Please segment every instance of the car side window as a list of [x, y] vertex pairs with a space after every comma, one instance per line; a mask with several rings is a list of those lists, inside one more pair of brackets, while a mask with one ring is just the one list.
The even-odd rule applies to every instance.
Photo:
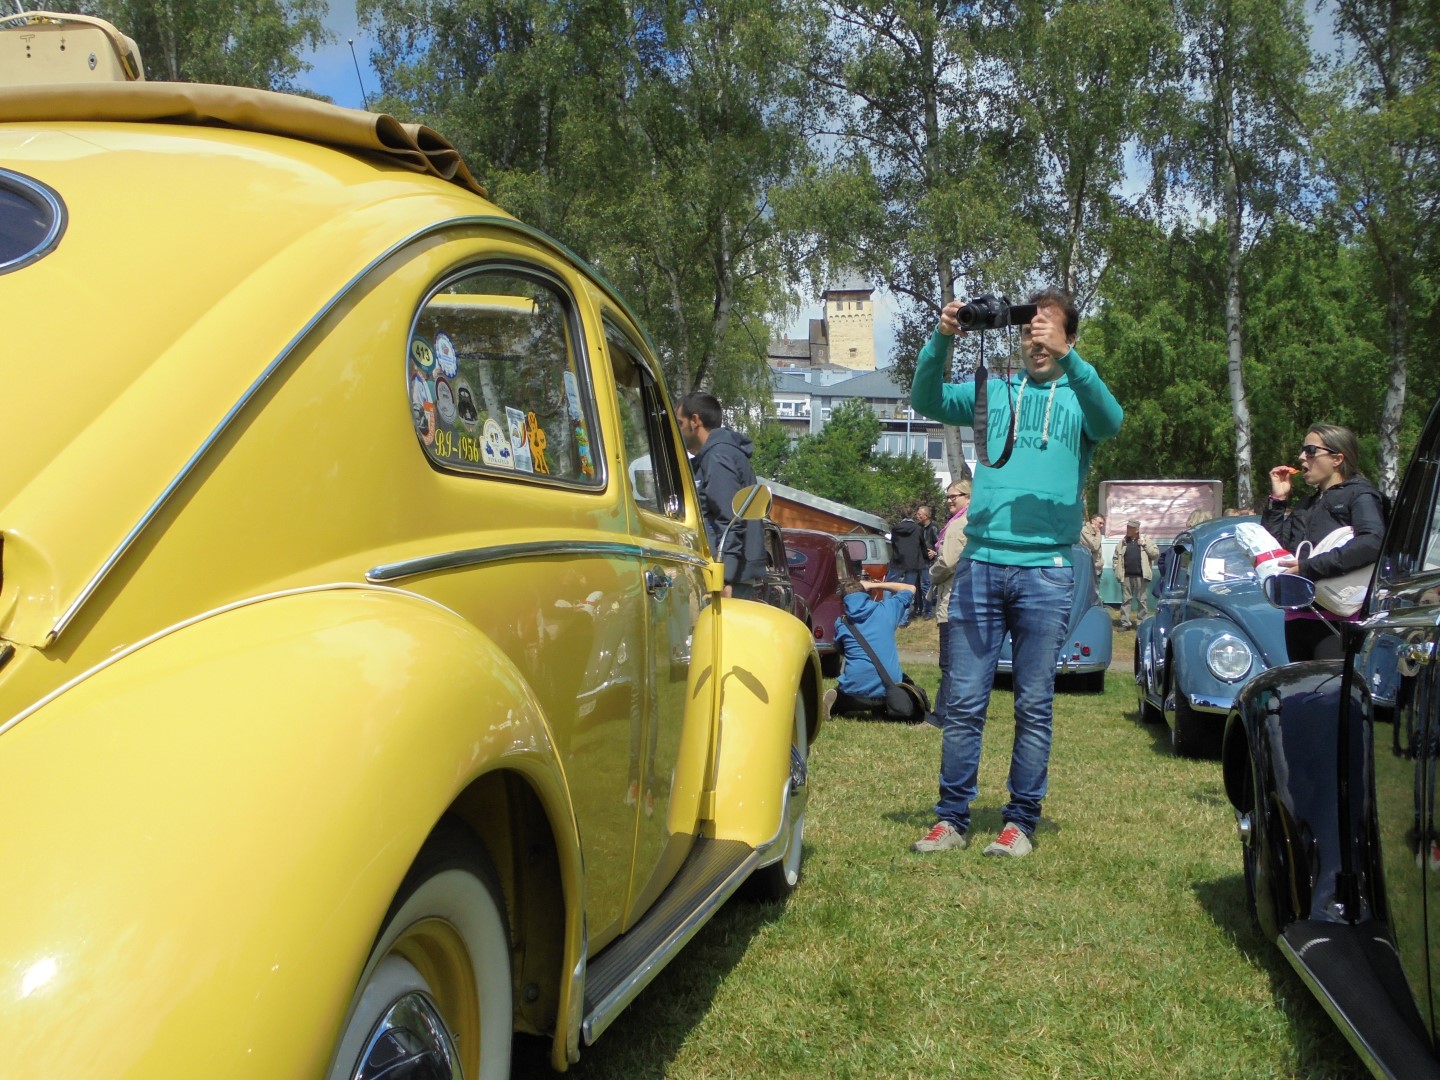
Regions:
[[1183, 547], [1178, 545], [1172, 549], [1175, 554], [1172, 581], [1172, 591], [1183, 593], [1188, 587], [1190, 581], [1192, 553], [1188, 546]]
[[616, 386], [627, 471], [635, 500], [642, 508], [678, 519], [684, 516], [684, 491], [668, 406], [657, 382], [650, 373], [641, 353], [624, 332], [608, 321], [605, 325], [606, 341]]
[[447, 470], [501, 475], [598, 488], [604, 481], [590, 384], [573, 307], [555, 282], [508, 267], [469, 270], [440, 285], [422, 305], [412, 329], [406, 361], [407, 391], [416, 435], [430, 461]]

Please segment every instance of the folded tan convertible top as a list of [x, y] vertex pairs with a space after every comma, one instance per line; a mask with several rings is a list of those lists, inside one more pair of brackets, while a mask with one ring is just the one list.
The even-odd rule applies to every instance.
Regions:
[[423, 125], [406, 124], [389, 115], [349, 109], [294, 95], [219, 85], [159, 82], [129, 82], [121, 83], [65, 84], [7, 87], [0, 90], [0, 121], [89, 121], [209, 124], [300, 139], [379, 156], [413, 171], [427, 173], [487, 197], [485, 187], [474, 178], [455, 146], [434, 130]]

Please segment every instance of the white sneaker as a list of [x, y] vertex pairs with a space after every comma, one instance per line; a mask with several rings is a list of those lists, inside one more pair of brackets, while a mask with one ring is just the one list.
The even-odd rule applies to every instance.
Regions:
[[998, 835], [984, 850], [983, 855], [1016, 858], [1027, 856], [1034, 849], [1030, 839], [1018, 825], [1007, 822]]
[[948, 821], [940, 821], [922, 838], [911, 845], [910, 850], [915, 852], [926, 853], [950, 849], [965, 849], [969, 843], [968, 835], [958, 829]]

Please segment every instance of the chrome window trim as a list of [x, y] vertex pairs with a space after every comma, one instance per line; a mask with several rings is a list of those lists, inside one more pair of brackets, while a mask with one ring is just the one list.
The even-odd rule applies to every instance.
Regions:
[[[327, 317], [349, 294], [379, 266], [407, 247], [431, 235], [459, 228], [478, 227], [497, 227], [508, 232], [521, 234], [542, 244], [591, 275], [609, 291], [609, 286], [590, 266], [568, 249], [539, 230], [509, 218], [486, 214], [447, 219], [427, 225], [391, 245], [354, 275], [290, 340], [244, 392], [143, 514], [55, 622], [47, 635], [45, 646], [53, 645], [120, 560], [165, 506], [177, 490], [224, 435], [237, 417], [320, 322]], [[622, 309], [629, 313], [629, 308], [617, 299]]]
[[39, 181], [18, 172], [0, 167], [0, 187], [19, 188], [26, 195], [34, 196], [49, 209], [51, 217], [49, 228], [43, 239], [26, 253], [15, 258], [0, 262], [0, 274], [4, 274], [32, 264], [51, 252], [58, 244], [65, 232], [68, 224], [68, 212], [65, 204], [56, 191]]
[[366, 572], [366, 581], [378, 584], [413, 576], [494, 563], [537, 558], [584, 556], [618, 557], [660, 561], [698, 568], [708, 567], [710, 561], [700, 556], [631, 543], [614, 541], [538, 541], [498, 545], [447, 552], [375, 566]]

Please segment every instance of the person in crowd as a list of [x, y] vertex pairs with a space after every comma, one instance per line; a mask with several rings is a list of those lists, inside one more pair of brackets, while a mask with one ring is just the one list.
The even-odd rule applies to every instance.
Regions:
[[922, 561], [915, 604], [912, 608], [912, 617], [933, 618], [934, 599], [931, 569], [938, 553], [939, 530], [934, 522], [931, 509], [927, 506], [920, 506], [916, 512], [916, 521], [921, 531], [921, 551]]
[[[916, 586], [907, 582], [878, 582], [851, 578], [840, 585], [845, 612], [883, 664], [892, 682], [911, 681], [902, 671], [896, 640], [896, 631], [913, 603]], [[844, 653], [844, 666], [836, 687], [826, 694], [829, 716], [859, 716], [909, 721], [915, 717], [892, 715], [887, 707], [885, 682], [866, 650], [843, 620], [836, 619], [835, 640]], [[881, 590], [889, 594], [877, 601], [871, 598], [866, 590]]]
[[[1349, 525], [1354, 537], [1341, 547], [1315, 555], [1303, 553], [1284, 571], [1318, 581], [1374, 564], [1381, 549], [1385, 524], [1383, 498], [1358, 470], [1359, 451], [1356, 437], [1348, 428], [1319, 423], [1308, 430], [1299, 455], [1300, 470], [1282, 464], [1270, 470], [1271, 493], [1261, 523], [1288, 550], [1295, 553], [1303, 541], [1315, 545], [1336, 529]], [[1322, 609], [1285, 613], [1285, 633], [1289, 660], [1338, 659], [1344, 654], [1341, 638], [1326, 622], [1343, 621], [1347, 618]], [[1292, 507], [1290, 501], [1296, 471], [1313, 491]]]
[[[918, 853], [967, 848], [987, 711], [1001, 645], [1007, 632], [1012, 638], [1015, 735], [1008, 778], [1009, 800], [1002, 809], [1003, 827], [984, 853], [1004, 858], [1030, 855], [1048, 784], [1056, 664], [1076, 586], [1070, 554], [1083, 525], [1081, 496], [1095, 447], [1119, 432], [1124, 412], [1094, 367], [1074, 349], [1080, 315], [1069, 295], [1050, 288], [1030, 297], [1037, 313], [1021, 333], [1025, 372], [987, 380], [987, 459], [999, 460], [1013, 435], [1012, 454], [1002, 468], [978, 467], [965, 524], [966, 546], [956, 565], [949, 596], [949, 690], [940, 710], [943, 728], [936, 824], [911, 848]], [[974, 423], [976, 380], [946, 383], [961, 300], [944, 305], [935, 331], [920, 353], [912, 385], [912, 405], [923, 415], [955, 426]]]
[[[1140, 521], [1131, 518], [1127, 523], [1125, 536], [1116, 544], [1111, 569], [1121, 584], [1120, 629], [1132, 629], [1146, 616], [1146, 589], [1154, 574], [1154, 566], [1159, 557], [1158, 547], [1140, 532]], [[1130, 616], [1130, 610], [1134, 611], [1133, 622]]]
[[[931, 580], [936, 593], [934, 611], [939, 637], [939, 664], [941, 675], [935, 701], [935, 709], [940, 710], [950, 694], [949, 605], [952, 578], [965, 544], [964, 519], [969, 506], [972, 483], [969, 479], [963, 478], [951, 484], [947, 490], [946, 503], [950, 515], [938, 535], [938, 549], [936, 558], [931, 568]], [[938, 711], [927, 715], [927, 722], [943, 731], [943, 722]]]
[[1091, 552], [1096, 583], [1098, 588], [1103, 572], [1103, 542], [1105, 526], [1105, 518], [1098, 514], [1091, 517], [1082, 528], [1079, 542]]
[[[924, 530], [919, 521], [907, 514], [892, 527], [891, 537], [892, 545], [892, 560], [887, 576], [887, 581], [911, 584], [917, 594], [921, 583], [921, 570], [925, 565]], [[912, 611], [906, 611], [900, 625], [909, 626], [915, 600], [912, 596]]]
[[743, 521], [730, 530], [724, 552], [720, 552], [720, 541], [733, 516], [732, 501], [736, 492], [757, 482], [750, 460], [754, 445], [748, 437], [723, 426], [723, 416], [719, 400], [709, 392], [695, 391], [682, 398], [677, 410], [680, 431], [691, 459], [702, 511], [712, 550], [725, 564], [724, 595], [750, 599], [757, 593], [765, 571], [764, 527], [761, 521]]

